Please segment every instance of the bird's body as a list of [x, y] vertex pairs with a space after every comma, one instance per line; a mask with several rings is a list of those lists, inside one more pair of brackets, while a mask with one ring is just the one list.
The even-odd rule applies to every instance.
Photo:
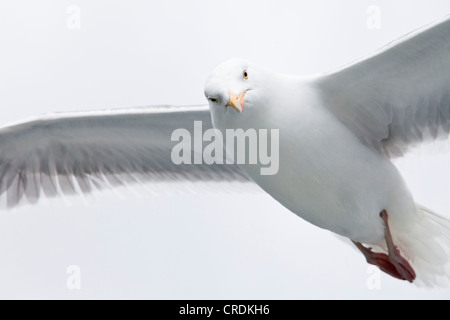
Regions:
[[[258, 185], [283, 205], [302, 218], [316, 225], [356, 241], [375, 245], [384, 239], [384, 227], [378, 216], [383, 209], [390, 211], [393, 220], [397, 222], [397, 216], [407, 222], [413, 222], [407, 217], [416, 214], [414, 202], [401, 176], [392, 162], [375, 150], [362, 143], [342, 122], [338, 122], [332, 114], [321, 103], [320, 97], [314, 88], [314, 80], [307, 81], [303, 78], [298, 78], [297, 98], [289, 94], [289, 102], [279, 105], [278, 109], [284, 110], [282, 116], [275, 113], [266, 119], [266, 124], [263, 119], [254, 120], [233, 121], [237, 127], [245, 130], [253, 128], [279, 128], [279, 147], [280, 161], [278, 174], [272, 175], [261, 175], [258, 167], [246, 164], [240, 166]], [[281, 97], [273, 94], [274, 101], [282, 101]], [[278, 81], [279, 87], [285, 87], [280, 76]], [[225, 130], [219, 123], [215, 122], [217, 129]]]
[[[296, 77], [277, 74], [264, 70], [273, 83], [269, 82], [263, 91], [269, 92], [270, 100], [265, 100], [268, 110], [274, 110], [267, 117], [253, 119], [249, 116], [228, 110], [225, 114], [214, 114], [216, 110], [212, 110], [214, 126], [220, 130], [232, 129], [275, 128], [279, 129], [279, 171], [274, 175], [261, 175], [258, 165], [243, 164], [239, 166], [264, 190], [289, 210], [310, 223], [355, 241], [386, 249], [384, 241], [384, 225], [380, 217], [380, 212], [385, 209], [390, 213], [392, 228], [399, 226], [404, 230], [413, 229], [418, 212], [412, 197], [399, 172], [390, 160], [375, 149], [362, 142], [352, 131], [335, 117], [326, 106], [316, 85], [318, 77]], [[249, 91], [246, 102], [247, 106], [252, 106], [252, 95]], [[284, 88], [296, 88], [290, 92], [285, 92]], [[233, 120], [225, 119], [222, 115], [230, 116]], [[283, 88], [278, 93], [272, 88]], [[398, 243], [403, 243], [402, 239], [396, 239]]]
[[[239, 165], [265, 191], [294, 213], [317, 226], [327, 229], [352, 240], [364, 254], [368, 262], [376, 265], [394, 277], [428, 284], [436, 281], [435, 276], [448, 279], [449, 243], [447, 239], [450, 232], [449, 223], [415, 204], [407, 186], [391, 159], [402, 155], [418, 144], [443, 137], [448, 138], [450, 130], [450, 22], [448, 18], [406, 36], [372, 56], [333, 72], [310, 77], [300, 77], [277, 74], [243, 60], [233, 60], [226, 62], [215, 69], [206, 84], [205, 95], [209, 98], [213, 125], [222, 131], [231, 128], [255, 129], [266, 128], [279, 130], [279, 172], [275, 175], [261, 175], [258, 166], [247, 164]], [[364, 245], [386, 253], [375, 253]]]
[[[87, 193], [96, 188], [134, 181], [228, 181], [249, 182], [249, 177], [276, 200], [297, 215], [319, 227], [332, 231], [353, 241], [370, 263], [375, 264], [392, 276], [413, 282], [416, 278], [429, 286], [450, 279], [450, 221], [416, 205], [406, 185], [391, 159], [402, 155], [419, 143], [448, 137], [450, 132], [450, 21], [447, 17], [392, 44], [375, 55], [330, 73], [309, 77], [300, 77], [275, 73], [243, 60], [231, 60], [216, 68], [206, 82], [205, 93], [210, 106], [149, 108], [44, 117], [0, 129], [0, 194], [10, 208], [26, 200], [35, 204], [42, 194], [53, 196], [59, 193]], [[201, 157], [191, 153], [191, 140], [181, 141], [182, 137], [190, 136], [197, 120], [203, 129], [257, 131], [277, 130], [279, 137], [275, 142], [279, 162], [276, 170], [270, 174], [262, 174], [261, 163], [239, 163], [240, 170], [235, 164], [201, 163]], [[204, 145], [195, 140], [194, 153]], [[174, 149], [176, 154], [178, 161], [173, 161]], [[249, 147], [245, 152], [257, 150]], [[188, 147], [180, 148], [177, 142]], [[365, 246], [380, 250], [375, 252]]]

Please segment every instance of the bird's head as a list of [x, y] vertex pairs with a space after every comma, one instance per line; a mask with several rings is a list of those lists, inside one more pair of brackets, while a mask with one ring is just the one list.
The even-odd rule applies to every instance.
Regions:
[[242, 59], [234, 59], [225, 62], [215, 68], [207, 80], [204, 92], [209, 104], [214, 125], [221, 124], [227, 127], [233, 127], [245, 119], [255, 118], [259, 110], [263, 108], [267, 89], [267, 84], [261, 80], [266, 79], [265, 74], [269, 72], [260, 67]]

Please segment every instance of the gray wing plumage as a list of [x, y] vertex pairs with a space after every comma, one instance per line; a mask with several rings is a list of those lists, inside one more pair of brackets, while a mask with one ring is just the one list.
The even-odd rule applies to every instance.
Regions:
[[448, 137], [450, 130], [450, 15], [443, 19], [416, 31], [392, 43], [374, 55], [319, 78], [317, 84], [326, 106], [358, 136], [366, 143], [377, 148], [388, 156], [394, 158], [402, 155], [421, 142]]
[[51, 198], [59, 194], [88, 193], [95, 189], [100, 189], [107, 185], [119, 185], [135, 181], [234, 181], [249, 182], [248, 178], [236, 165], [174, 164], [171, 160], [171, 150], [178, 141], [171, 141], [172, 132], [179, 128], [184, 128], [192, 134], [194, 121], [202, 121], [203, 131], [212, 127], [208, 106], [196, 107], [151, 107], [83, 113], [57, 114], [41, 117], [17, 124], [0, 128], [0, 193], [9, 208], [23, 202], [36, 202], [43, 194]]

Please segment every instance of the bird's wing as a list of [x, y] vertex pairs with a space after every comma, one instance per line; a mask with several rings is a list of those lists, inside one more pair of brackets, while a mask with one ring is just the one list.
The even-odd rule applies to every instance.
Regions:
[[326, 106], [357, 135], [365, 142], [377, 148], [391, 158], [400, 156], [419, 143], [439, 138], [447, 138], [450, 130], [450, 15], [443, 19], [409, 34], [385, 47], [374, 55], [318, 78], [316, 84]]
[[210, 115], [207, 105], [195, 107], [151, 107], [83, 113], [55, 114], [37, 118], [0, 128], [0, 194], [6, 201], [8, 208], [26, 201], [33, 203], [37, 201], [41, 195], [54, 196], [59, 194], [88, 193], [93, 189], [136, 181], [235, 181], [248, 182], [248, 178], [236, 165], [202, 164], [174, 164], [171, 157], [173, 147], [181, 142], [179, 135], [172, 140], [172, 133], [177, 129], [185, 129], [194, 140], [194, 121], [201, 121], [202, 133], [212, 127]]

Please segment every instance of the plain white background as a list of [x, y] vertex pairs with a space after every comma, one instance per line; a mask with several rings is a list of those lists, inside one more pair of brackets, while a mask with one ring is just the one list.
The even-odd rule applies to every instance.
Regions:
[[[203, 89], [204, 81], [214, 66], [229, 58], [242, 57], [280, 72], [299, 74], [323, 72], [366, 55], [400, 36], [450, 13], [449, 0], [409, 1], [320, 0], [307, 2], [291, 1], [89, 1], [83, 0], [61, 1], [0, 1], [0, 96], [1, 120], [3, 124], [41, 113], [161, 104], [204, 104]], [[36, 206], [0, 212], [0, 298], [79, 298], [228, 299], [370, 298], [376, 299], [425, 298], [450, 298], [450, 290], [425, 290], [381, 275], [374, 288], [370, 285], [377, 276], [367, 265], [362, 256], [328, 232], [309, 225], [263, 194], [226, 194], [212, 190], [208, 193], [150, 196], [141, 191], [139, 196], [118, 197], [114, 192], [99, 193], [89, 205], [78, 199], [49, 201]], [[450, 175], [448, 155], [423, 155], [404, 158], [398, 163], [418, 202], [450, 217], [448, 198]], [[80, 269], [81, 289], [72, 291], [67, 285], [67, 268], [74, 265]], [[372, 30], [366, 25], [371, 13], [366, 10], [373, 4], [380, 9], [380, 29]], [[70, 28], [74, 5], [79, 12], [80, 28]]]

